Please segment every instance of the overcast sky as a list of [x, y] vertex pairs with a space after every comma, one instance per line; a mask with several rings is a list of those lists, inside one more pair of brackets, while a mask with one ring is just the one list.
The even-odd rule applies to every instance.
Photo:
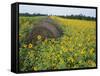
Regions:
[[41, 6], [37, 5], [39, 6], [35, 5], [19, 5], [19, 13], [31, 13], [29, 14], [38, 13], [43, 14], [56, 15], [73, 15], [71, 14], [76, 15], [77, 15], [81, 14], [87, 16], [96, 17], [96, 9], [83, 8], [79, 8], [67, 7], [62, 7], [48, 6]]

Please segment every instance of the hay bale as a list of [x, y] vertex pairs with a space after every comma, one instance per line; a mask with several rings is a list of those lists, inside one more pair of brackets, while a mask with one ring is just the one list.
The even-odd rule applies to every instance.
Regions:
[[32, 31], [31, 31], [26, 39], [27, 44], [28, 43], [33, 42], [34, 44], [37, 40], [37, 36], [40, 35], [42, 38], [43, 41], [45, 38], [56, 38], [61, 36], [62, 35], [62, 31], [59, 27], [59, 25], [54, 22], [54, 21], [49, 18], [45, 18], [47, 19], [44, 19], [39, 23], [35, 25], [32, 29]]

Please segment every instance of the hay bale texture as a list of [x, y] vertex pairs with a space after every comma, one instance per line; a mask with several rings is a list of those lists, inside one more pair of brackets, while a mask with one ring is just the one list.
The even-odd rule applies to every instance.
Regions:
[[33, 26], [32, 31], [29, 33], [27, 38], [26, 39], [27, 44], [28, 43], [33, 42], [34, 44], [37, 40], [37, 36], [40, 35], [42, 38], [43, 41], [45, 38], [56, 38], [61, 36], [62, 34], [62, 29], [61, 29], [59, 24], [58, 24], [48, 17], [46, 17], [46, 18], [40, 21], [39, 23], [35, 24], [35, 26]]

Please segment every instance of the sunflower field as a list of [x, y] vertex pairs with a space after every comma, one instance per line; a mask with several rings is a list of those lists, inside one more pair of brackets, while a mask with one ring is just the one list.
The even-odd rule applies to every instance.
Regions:
[[59, 23], [60, 27], [63, 31], [63, 35], [61, 37], [55, 38], [48, 38], [44, 40], [42, 40], [42, 36], [40, 35], [36, 36], [38, 43], [37, 45], [32, 45], [34, 44], [30, 42], [28, 45], [25, 41], [28, 35], [27, 34], [31, 31], [33, 26], [35, 26], [35, 24], [40, 22], [40, 20], [45, 18], [45, 16], [38, 16], [28, 17], [20, 16], [19, 19], [19, 40], [20, 44], [19, 53], [19, 70], [24, 72], [31, 71], [51, 70], [70, 69], [83, 68], [87, 68], [96, 67], [96, 21], [94, 20], [87, 20], [71, 19], [67, 19], [56, 16], [50, 16], [49, 18], [58, 23]]

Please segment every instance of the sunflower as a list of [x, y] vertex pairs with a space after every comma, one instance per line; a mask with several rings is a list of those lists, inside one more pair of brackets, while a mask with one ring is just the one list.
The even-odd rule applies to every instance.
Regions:
[[41, 40], [42, 36], [41, 38], [41, 35], [38, 35], [37, 38], [39, 40]]
[[27, 45], [25, 44], [22, 46], [25, 48], [27, 48]]
[[32, 48], [33, 45], [30, 43], [28, 46], [28, 48]]

